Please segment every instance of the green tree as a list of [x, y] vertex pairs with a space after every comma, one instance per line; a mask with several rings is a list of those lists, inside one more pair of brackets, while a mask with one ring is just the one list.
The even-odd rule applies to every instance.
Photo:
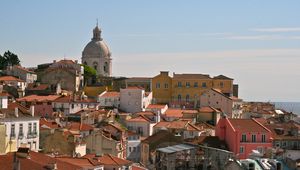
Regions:
[[0, 69], [7, 69], [5, 68], [9, 65], [13, 66], [14, 65], [19, 65], [20, 63], [20, 61], [17, 55], [13, 53], [8, 50], [9, 51], [6, 51], [3, 55], [2, 57], [0, 54]]
[[97, 71], [93, 68], [83, 64], [80, 65], [84, 67], [84, 81], [86, 85], [87, 81], [91, 79], [95, 79], [97, 74]]

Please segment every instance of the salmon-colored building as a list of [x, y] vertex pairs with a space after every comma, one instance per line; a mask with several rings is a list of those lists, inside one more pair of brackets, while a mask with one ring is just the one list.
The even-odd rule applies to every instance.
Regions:
[[223, 118], [219, 120], [219, 121], [216, 127], [216, 134], [221, 140], [225, 140], [230, 151], [236, 154], [239, 159], [243, 159], [248, 158], [249, 154], [251, 154], [253, 150], [258, 150], [261, 154], [265, 154], [266, 149], [272, 147], [272, 134], [270, 130], [254, 119], [235, 119]]

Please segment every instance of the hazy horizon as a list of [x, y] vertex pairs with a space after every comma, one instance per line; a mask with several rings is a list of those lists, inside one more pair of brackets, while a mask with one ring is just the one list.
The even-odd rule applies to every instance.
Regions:
[[0, 2], [3, 8], [0, 12], [1, 29], [0, 34], [0, 55], [9, 50], [19, 55], [22, 65], [35, 67], [39, 64], [46, 63], [65, 58], [81, 60], [81, 53], [86, 44], [90, 41], [97, 17], [102, 31], [102, 36], [112, 52], [114, 76], [144, 76], [153, 77], [163, 70], [171, 73], [200, 73], [215, 76], [221, 74], [234, 78], [234, 83], [239, 84], [239, 93], [241, 98], [248, 101], [295, 102], [300, 102], [300, 92], [298, 88], [300, 84], [300, 23], [298, 19], [300, 15], [300, 2], [294, 1], [276, 2], [269, 0], [262, 2], [258, 0], [244, 2], [238, 1], [230, 1], [222, 2], [214, 1], [204, 2], [192, 1], [188, 3], [181, 1], [162, 1], [141, 2], [136, 0], [123, 2], [89, 1], [53, 1], [41, 2], [36, 0], [28, 2], [8, 1]]

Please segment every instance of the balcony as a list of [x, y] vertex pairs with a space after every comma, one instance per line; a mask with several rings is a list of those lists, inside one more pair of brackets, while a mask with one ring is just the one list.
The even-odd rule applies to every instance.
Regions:
[[27, 137], [28, 139], [32, 138], [36, 138], [37, 137], [37, 133], [35, 132], [30, 132], [32, 133], [28, 133]]
[[18, 138], [19, 139], [23, 139], [24, 138], [24, 134], [23, 133], [19, 133]]

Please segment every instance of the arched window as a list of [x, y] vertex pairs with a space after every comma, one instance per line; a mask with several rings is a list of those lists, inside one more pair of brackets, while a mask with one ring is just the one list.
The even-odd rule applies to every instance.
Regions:
[[178, 101], [181, 101], [181, 95], [179, 93], [178, 97]]
[[106, 61], [104, 64], [104, 68], [103, 69], [106, 74], [108, 71], [108, 63]]
[[186, 95], [186, 102], [189, 102], [190, 98], [190, 96], [188, 95]]
[[98, 63], [97, 62], [93, 62], [93, 67], [96, 71], [98, 67]]

